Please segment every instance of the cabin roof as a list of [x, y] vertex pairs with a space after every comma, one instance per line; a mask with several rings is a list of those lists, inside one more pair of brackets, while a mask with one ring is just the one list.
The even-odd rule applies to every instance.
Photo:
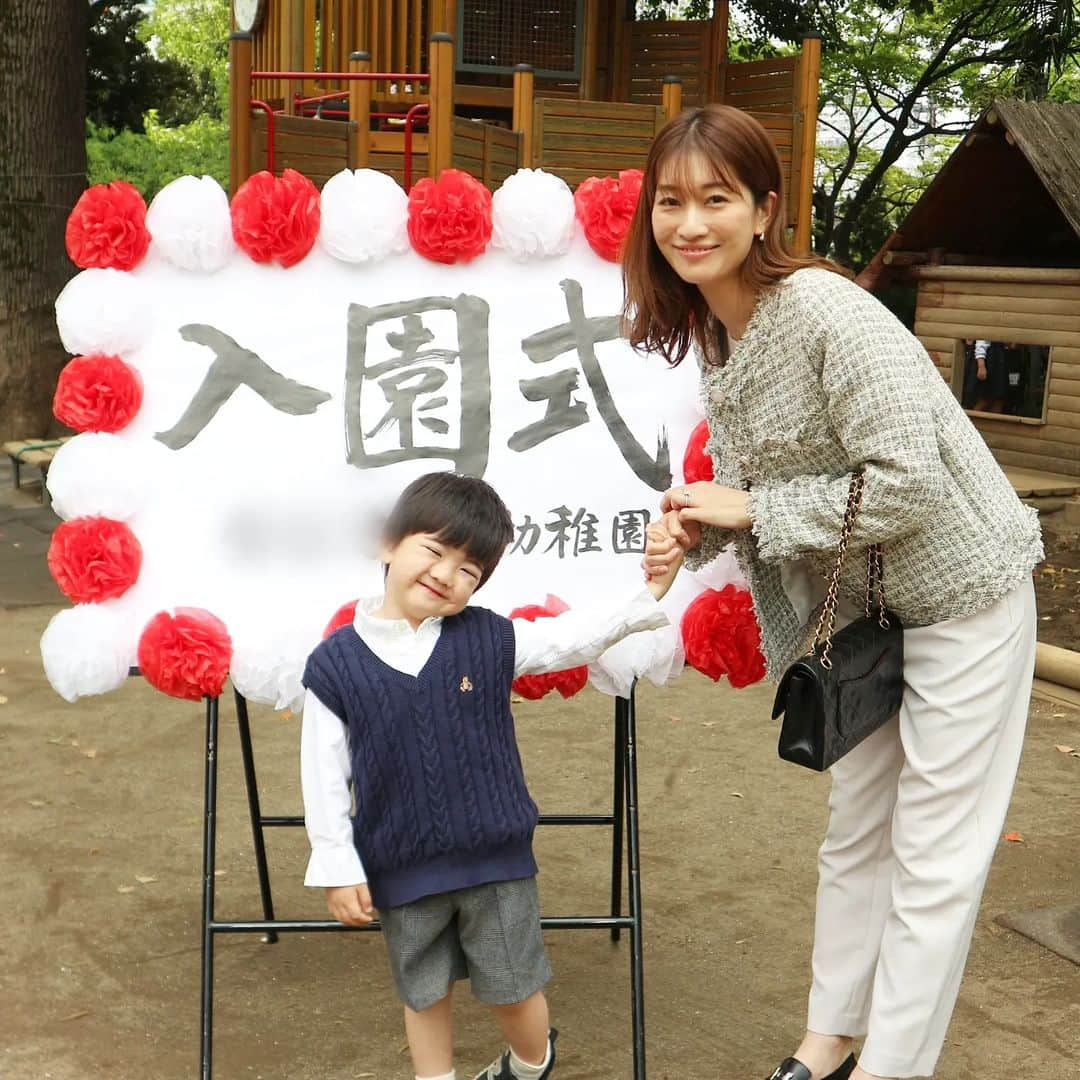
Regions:
[[981, 115], [859, 280], [873, 287], [883, 269], [882, 258], [886, 251], [925, 252], [940, 248], [948, 255], [984, 258], [988, 264], [1013, 261], [1052, 266], [1080, 266], [1080, 105], [997, 99]]

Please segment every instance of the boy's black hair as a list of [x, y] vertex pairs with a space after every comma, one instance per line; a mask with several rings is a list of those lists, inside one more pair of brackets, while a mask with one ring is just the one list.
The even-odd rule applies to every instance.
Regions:
[[408, 536], [420, 533], [430, 534], [449, 546], [460, 548], [481, 566], [482, 575], [477, 589], [491, 576], [513, 536], [513, 526], [510, 512], [496, 491], [483, 480], [450, 472], [433, 472], [419, 477], [404, 489], [391, 511], [383, 531], [383, 540], [392, 547]]

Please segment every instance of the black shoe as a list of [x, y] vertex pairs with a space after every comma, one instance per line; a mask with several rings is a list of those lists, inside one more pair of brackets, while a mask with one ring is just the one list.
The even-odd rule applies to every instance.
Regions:
[[[802, 1063], [790, 1056], [780, 1064], [767, 1080], [812, 1080], [811, 1071]], [[847, 1080], [857, 1064], [853, 1053], [835, 1070], [822, 1080]]]
[[[510, 1063], [510, 1052], [508, 1048], [486, 1069], [476, 1076], [474, 1080], [515, 1080]], [[552, 1028], [549, 1033], [549, 1043], [550, 1059], [548, 1065], [537, 1080], [548, 1080], [552, 1073], [556, 1058], [555, 1045], [558, 1034], [557, 1029]]]

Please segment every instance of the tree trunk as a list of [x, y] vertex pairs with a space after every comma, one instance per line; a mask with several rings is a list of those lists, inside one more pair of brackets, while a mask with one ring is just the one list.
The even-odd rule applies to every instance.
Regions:
[[51, 401], [58, 373], [66, 359], [56, 328], [54, 306], [56, 295], [76, 270], [66, 256], [64, 234], [68, 213], [86, 184], [85, 114], [88, 7], [86, 0], [4, 0], [0, 5], [0, 440], [45, 435], [52, 424]]

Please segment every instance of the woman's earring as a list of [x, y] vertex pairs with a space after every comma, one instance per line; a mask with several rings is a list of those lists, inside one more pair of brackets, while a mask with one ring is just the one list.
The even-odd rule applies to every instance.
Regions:
[[760, 232], [762, 233], [757, 234], [757, 239], [760, 243], [764, 241], [764, 231]]

